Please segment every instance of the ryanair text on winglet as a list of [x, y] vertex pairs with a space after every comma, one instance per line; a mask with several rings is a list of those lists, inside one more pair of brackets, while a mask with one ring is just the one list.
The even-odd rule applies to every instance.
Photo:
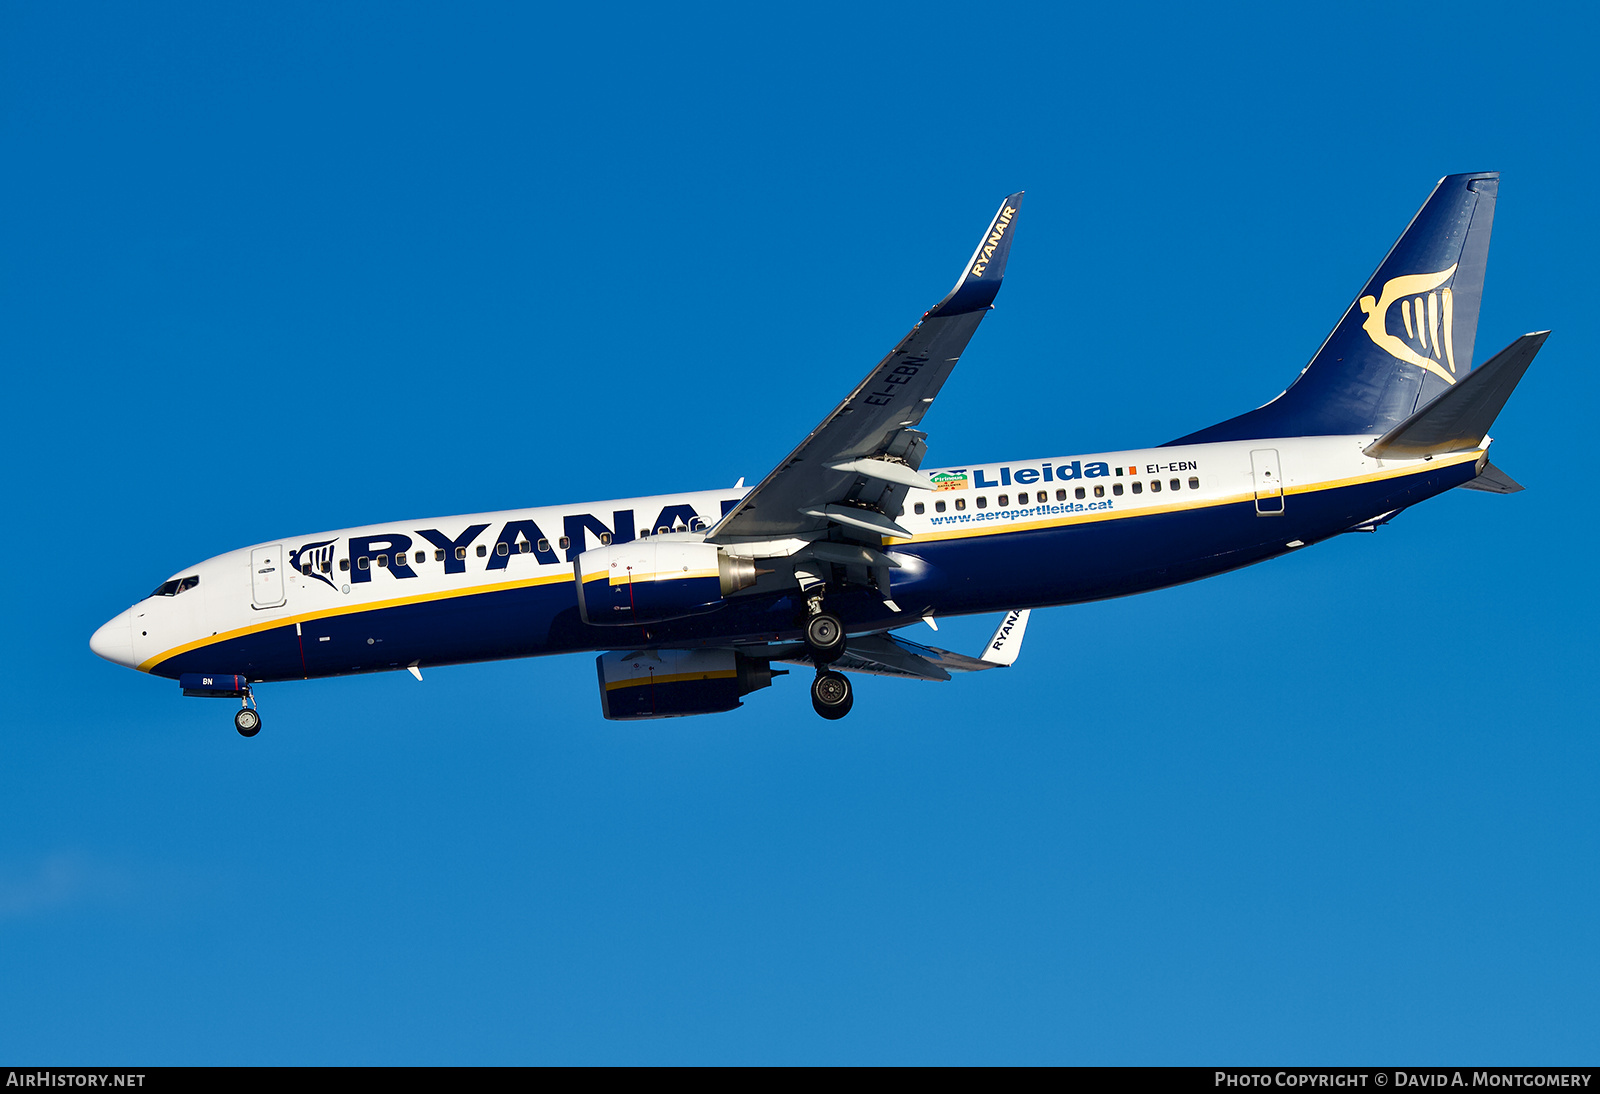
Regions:
[[971, 276], [981, 278], [989, 261], [998, 247], [1016, 211], [1013, 207], [1005, 205], [996, 219], [993, 230], [980, 247], [971, 269]]

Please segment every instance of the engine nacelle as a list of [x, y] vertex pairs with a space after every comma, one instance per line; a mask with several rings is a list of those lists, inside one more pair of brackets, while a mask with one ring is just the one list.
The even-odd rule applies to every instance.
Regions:
[[707, 649], [699, 650], [654, 650], [603, 654], [596, 659], [603, 716], [609, 720], [632, 720], [673, 717], [722, 712], [741, 707], [740, 696], [770, 685], [773, 675], [770, 662], [752, 660], [733, 650]]
[[757, 576], [754, 561], [729, 557], [713, 545], [693, 540], [679, 540], [664, 536], [602, 547], [581, 553], [574, 562], [580, 618], [590, 625], [613, 626], [659, 622], [706, 613], [719, 607], [727, 595], [754, 584]]

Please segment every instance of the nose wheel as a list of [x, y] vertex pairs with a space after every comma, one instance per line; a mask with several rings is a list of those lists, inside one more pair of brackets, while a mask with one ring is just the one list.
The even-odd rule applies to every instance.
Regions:
[[237, 711], [234, 717], [235, 728], [240, 735], [247, 738], [255, 736], [261, 729], [261, 718], [255, 704], [253, 693], [247, 689], [243, 695], [241, 709]]
[[845, 675], [831, 670], [819, 669], [811, 687], [811, 695], [814, 708], [819, 715], [826, 719], [837, 720], [848, 714], [853, 704], [853, 690], [849, 680]]

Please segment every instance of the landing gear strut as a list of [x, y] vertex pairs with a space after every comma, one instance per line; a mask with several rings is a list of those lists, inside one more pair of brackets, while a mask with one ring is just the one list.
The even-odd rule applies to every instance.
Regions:
[[849, 712], [853, 704], [853, 690], [847, 677], [840, 673], [820, 668], [811, 686], [811, 695], [814, 708], [819, 715], [830, 720], [842, 719]]
[[261, 719], [252, 692], [246, 688], [241, 700], [242, 705], [240, 710], [235, 713], [234, 720], [235, 728], [240, 735], [247, 738], [255, 736], [261, 729]]
[[803, 638], [809, 654], [817, 669], [817, 674], [811, 686], [812, 706], [821, 717], [836, 721], [848, 714], [853, 704], [852, 686], [845, 675], [827, 668], [845, 653], [847, 635], [843, 623], [838, 616], [823, 610], [820, 592], [806, 602], [807, 615], [803, 622]]

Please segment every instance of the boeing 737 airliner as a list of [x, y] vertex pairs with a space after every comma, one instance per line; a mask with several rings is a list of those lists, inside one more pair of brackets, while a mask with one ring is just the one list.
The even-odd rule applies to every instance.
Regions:
[[[1013, 663], [1031, 610], [1143, 592], [1243, 567], [1350, 531], [1371, 531], [1408, 507], [1456, 486], [1508, 494], [1522, 488], [1487, 461], [1488, 430], [1549, 332], [1527, 333], [1474, 370], [1471, 363], [1499, 175], [1452, 175], [1441, 181], [1297, 380], [1267, 405], [1154, 448], [922, 469], [928, 438], [917, 427], [999, 292], [1023, 194], [1006, 197], [955, 286], [821, 423], [756, 486], [407, 521], [273, 539], [186, 567], [94, 633], [90, 648], [105, 660], [178, 681], [184, 695], [238, 698], [235, 728], [248, 737], [260, 729], [255, 684], [508, 658], [596, 650], [602, 716], [617, 720], [727, 712], [791, 664], [814, 667], [811, 701], [823, 718], [842, 718], [852, 706], [851, 672], [934, 680]], [[891, 632], [936, 615], [1006, 612], [989, 645], [975, 658], [918, 644]]]

